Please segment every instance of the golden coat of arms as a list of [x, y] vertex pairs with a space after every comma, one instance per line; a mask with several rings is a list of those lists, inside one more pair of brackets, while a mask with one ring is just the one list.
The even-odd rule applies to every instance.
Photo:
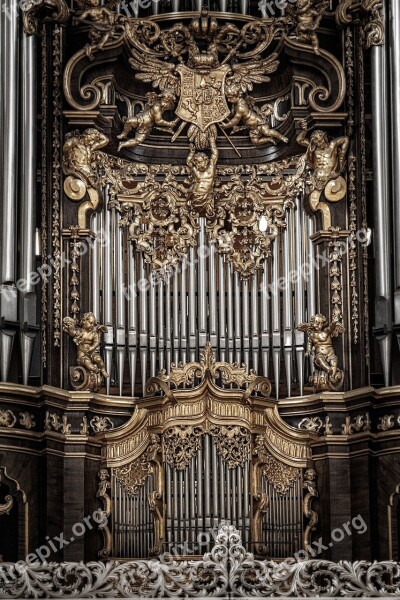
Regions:
[[178, 105], [175, 112], [183, 120], [195, 124], [204, 132], [211, 124], [220, 122], [228, 116], [230, 112], [225, 96], [225, 91], [224, 87], [226, 75], [229, 73], [230, 69], [227, 65], [222, 66], [205, 73], [193, 70], [184, 65], [179, 65], [176, 70], [180, 74], [181, 80], [181, 91]]

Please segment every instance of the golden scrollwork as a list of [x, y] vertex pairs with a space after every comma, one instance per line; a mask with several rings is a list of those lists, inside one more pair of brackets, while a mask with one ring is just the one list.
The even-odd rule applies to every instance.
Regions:
[[63, 321], [63, 328], [65, 333], [72, 337], [74, 342], [77, 347], [77, 366], [71, 367], [70, 374], [72, 387], [77, 390], [83, 390], [98, 391], [102, 385], [103, 379], [109, 377], [102, 359], [100, 353], [101, 334], [106, 332], [107, 328], [103, 325], [99, 325], [94, 314], [90, 312], [84, 314], [79, 325], [76, 320], [70, 317], [65, 317]]
[[382, 0], [340, 0], [339, 4], [336, 9], [335, 17], [338, 25], [347, 25], [360, 16], [362, 17], [363, 30], [365, 34], [365, 47], [369, 48], [374, 45], [382, 45], [384, 42], [384, 23], [382, 11], [383, 9], [383, 4]]
[[130, 463], [114, 470], [114, 474], [118, 480], [123, 484], [128, 495], [138, 495], [140, 486], [143, 486], [146, 479], [154, 470], [152, 463], [156, 461], [157, 454], [161, 452], [160, 436], [151, 433], [150, 439], [150, 443], [145, 453], [141, 456]]
[[258, 464], [262, 473], [274, 487], [278, 493], [283, 495], [287, 493], [289, 489], [301, 475], [301, 468], [293, 467], [278, 460], [269, 453], [266, 447], [264, 436], [260, 435], [256, 437], [254, 455], [258, 457]]
[[244, 400], [248, 400], [252, 392], [258, 392], [265, 397], [269, 397], [271, 390], [271, 384], [267, 378], [259, 376], [253, 371], [247, 372], [246, 367], [237, 363], [217, 362], [210, 342], [207, 342], [203, 352], [200, 353], [200, 361], [186, 364], [180, 363], [178, 365], [172, 364], [169, 376], [162, 370], [158, 377], [151, 378], [147, 383], [147, 394], [154, 394], [161, 390], [172, 400], [174, 396], [171, 387], [176, 388], [184, 384], [189, 386], [194, 384], [197, 379], [199, 383], [205, 379], [217, 380], [221, 379], [223, 385], [234, 385], [240, 388], [245, 385], [247, 386], [244, 395]]
[[[232, 263], [234, 269], [239, 272], [242, 278], [248, 278], [263, 266], [263, 262], [271, 255], [272, 243], [281, 229], [286, 227], [286, 212], [293, 207], [293, 198], [302, 191], [305, 157], [294, 157], [265, 165], [233, 167], [218, 167], [216, 184], [214, 180], [214, 165], [204, 152], [194, 152], [193, 146], [186, 170], [178, 166], [156, 165], [148, 166], [116, 159], [102, 152], [95, 153], [101, 184], [109, 186], [111, 200], [108, 207], [115, 207], [121, 215], [120, 226], [127, 228], [129, 240], [135, 243], [136, 250], [143, 253], [146, 262], [150, 263], [154, 271], [163, 273], [177, 266], [179, 262], [197, 242], [196, 238], [199, 230], [198, 216], [205, 216], [207, 235], [222, 255]], [[267, 222], [266, 230], [261, 231], [259, 224], [263, 217]]]
[[163, 448], [166, 461], [169, 465], [179, 470], [184, 470], [201, 446], [201, 439], [204, 433], [203, 427], [186, 425], [181, 424], [170, 428], [165, 431], [163, 435]]
[[336, 337], [345, 331], [343, 325], [336, 320], [328, 324], [325, 315], [318, 314], [310, 318], [310, 323], [302, 323], [298, 328], [299, 330], [307, 333], [308, 337], [308, 345], [306, 355], [310, 355], [313, 349], [315, 350], [314, 364], [316, 369], [315, 373], [310, 378], [310, 382], [313, 383], [316, 391], [321, 391], [326, 390], [337, 391], [342, 387], [344, 379], [344, 372], [338, 366], [338, 358], [333, 347], [332, 337]]
[[230, 469], [232, 469], [238, 466], [243, 466], [250, 459], [251, 453], [251, 434], [246, 428], [235, 425], [217, 425], [210, 428], [210, 432], [217, 447], [219, 453]]
[[31, 0], [25, 1], [22, 11], [24, 32], [28, 35], [39, 34], [40, 30], [40, 23], [43, 22], [50, 21], [65, 25], [69, 21], [70, 11], [64, 0], [40, 0], [39, 2]]

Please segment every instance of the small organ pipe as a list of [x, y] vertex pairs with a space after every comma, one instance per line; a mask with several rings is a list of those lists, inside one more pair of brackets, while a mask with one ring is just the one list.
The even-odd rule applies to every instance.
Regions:
[[233, 362], [234, 338], [234, 333], [233, 318], [234, 314], [233, 305], [233, 276], [232, 267], [229, 263], [227, 273], [227, 283], [228, 281], [227, 290], [227, 328], [228, 338], [229, 362]]
[[298, 331], [298, 327], [304, 320], [304, 278], [299, 275], [303, 273], [304, 258], [303, 245], [303, 237], [297, 233], [302, 231], [302, 221], [300, 197], [297, 197], [295, 202], [296, 208], [294, 215], [294, 231], [298, 234], [294, 236], [295, 240], [295, 268], [298, 276], [295, 279], [295, 330], [296, 352], [297, 371], [300, 391], [301, 396], [304, 392], [304, 343], [305, 337], [303, 332]]
[[157, 329], [156, 306], [156, 283], [153, 274], [150, 274], [149, 280], [150, 284], [149, 293], [149, 330], [150, 362], [150, 376], [153, 377], [156, 375], [157, 345]]
[[279, 269], [279, 247], [277, 243], [274, 248], [273, 258], [272, 293], [272, 336], [273, 364], [275, 384], [276, 398], [279, 398], [280, 358], [281, 360], [281, 345], [282, 341], [281, 334], [281, 317], [280, 308]]
[[239, 274], [236, 271], [234, 274], [234, 304], [235, 326], [235, 358], [236, 362], [241, 363], [242, 338], [241, 333], [241, 318], [242, 314], [241, 293], [241, 283]]
[[225, 291], [225, 263], [223, 257], [219, 255], [219, 261], [218, 268], [219, 274], [219, 319], [219, 345], [220, 351], [221, 361], [226, 361], [226, 355], [227, 341], [226, 337], [227, 333], [226, 326], [226, 317], [225, 310], [226, 312]]
[[252, 347], [252, 353], [253, 369], [259, 374], [259, 329], [260, 325], [259, 320], [259, 295], [258, 293], [259, 279], [257, 275], [253, 278], [251, 290], [251, 325]]
[[128, 323], [128, 347], [131, 395], [135, 397], [135, 381], [136, 375], [137, 353], [138, 334], [137, 323], [137, 302], [136, 279], [136, 255], [135, 250], [132, 244], [129, 244], [128, 249]]
[[209, 339], [215, 352], [217, 348], [217, 283], [216, 260], [216, 250], [214, 244], [210, 244], [209, 247], [209, 309], [210, 320]]
[[[119, 395], [122, 395], [123, 389], [123, 381], [126, 347], [126, 301], [124, 291], [125, 287], [124, 274], [124, 249], [123, 230], [119, 225], [120, 215], [118, 215], [115, 230], [115, 246], [116, 268], [116, 284], [115, 288], [116, 308], [116, 322], [117, 328], [116, 333], [117, 371], [117, 375], [119, 391]], [[115, 210], [113, 207], [113, 216], [115, 219]]]
[[[291, 397], [292, 377], [292, 358], [293, 336], [293, 318], [292, 295], [292, 285], [290, 279], [290, 273], [292, 261], [291, 246], [291, 215], [289, 212], [286, 217], [287, 221], [287, 228], [283, 231], [282, 236], [283, 275], [285, 283], [283, 293], [283, 340], [285, 364], [287, 387], [287, 395]], [[299, 230], [296, 235], [302, 235]]]
[[[111, 224], [111, 210], [105, 209], [104, 226], [106, 239], [110, 243], [104, 244], [103, 251], [103, 263], [104, 269], [103, 292], [103, 322], [107, 327], [107, 331], [104, 335], [104, 360], [106, 369], [110, 376], [106, 381], [106, 390], [108, 394], [110, 393], [111, 373], [113, 352], [114, 340], [113, 300], [112, 265], [112, 254], [110, 251], [110, 244], [112, 244], [113, 234]], [[108, 203], [108, 188], [105, 189], [106, 207]]]
[[199, 270], [198, 293], [198, 300], [199, 320], [198, 324], [199, 330], [199, 347], [203, 348], [207, 341], [208, 332], [207, 323], [207, 301], [206, 278], [206, 259], [205, 254], [200, 250], [205, 248], [206, 243], [205, 230], [205, 222], [204, 217], [199, 219], [200, 224], [199, 241]]
[[262, 274], [261, 295], [261, 341], [262, 353], [263, 375], [268, 378], [269, 368], [270, 333], [269, 318], [269, 308], [270, 298], [268, 286], [268, 268], [266, 263]]
[[[147, 377], [148, 340], [148, 309], [147, 286], [141, 285], [139, 288], [140, 321], [140, 357], [141, 363], [142, 385], [142, 391], [144, 397], [145, 395], [145, 388]], [[147, 275], [143, 259], [140, 259], [139, 268], [140, 279], [143, 283], [147, 281]]]

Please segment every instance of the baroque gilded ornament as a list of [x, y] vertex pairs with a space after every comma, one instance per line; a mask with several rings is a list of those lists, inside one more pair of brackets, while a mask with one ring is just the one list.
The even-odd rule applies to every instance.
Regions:
[[328, 229], [331, 225], [329, 207], [321, 200], [321, 196], [331, 202], [338, 202], [344, 198], [347, 190], [346, 180], [340, 175], [344, 171], [346, 155], [349, 145], [349, 140], [348, 136], [342, 136], [329, 141], [327, 134], [321, 130], [315, 130], [307, 139], [307, 120], [300, 121], [302, 130], [297, 137], [297, 144], [307, 147], [306, 156], [306, 164], [310, 172], [309, 176], [306, 181], [310, 207], [312, 211], [321, 211], [323, 218], [323, 228]]
[[188, 363], [171, 364], [171, 371], [168, 376], [163, 369], [157, 377], [149, 379], [146, 387], [147, 393], [153, 395], [160, 391], [164, 392], [167, 397], [174, 401], [173, 389], [183, 385], [192, 386], [205, 380], [221, 380], [223, 386], [233, 385], [238, 388], [246, 386], [243, 396], [243, 400], [247, 402], [253, 392], [258, 392], [265, 397], [269, 397], [271, 390], [271, 385], [268, 379], [258, 375], [253, 371], [247, 372], [245, 365], [240, 365], [236, 363], [217, 362], [210, 342], [207, 342], [205, 348], [200, 354], [200, 361]]
[[315, 350], [314, 364], [316, 371], [310, 377], [310, 383], [313, 383], [315, 391], [321, 391], [326, 390], [337, 391], [342, 387], [344, 379], [344, 372], [338, 366], [338, 358], [333, 347], [332, 337], [336, 337], [345, 331], [343, 325], [336, 320], [328, 324], [325, 315], [318, 314], [310, 318], [310, 323], [301, 323], [298, 329], [308, 334], [308, 345], [306, 355], [311, 355], [312, 350]]
[[70, 317], [65, 317], [63, 322], [64, 326], [64, 332], [68, 334], [73, 340], [77, 347], [77, 366], [71, 367], [70, 372], [72, 387], [76, 390], [83, 390], [98, 391], [102, 385], [103, 379], [109, 377], [102, 359], [100, 353], [101, 334], [107, 332], [107, 328], [103, 325], [99, 325], [94, 314], [90, 312], [84, 314], [79, 325], [76, 320]]

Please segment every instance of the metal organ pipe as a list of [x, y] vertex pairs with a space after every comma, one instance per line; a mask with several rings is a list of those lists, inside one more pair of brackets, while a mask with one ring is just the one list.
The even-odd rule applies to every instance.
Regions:
[[297, 368], [297, 372], [300, 391], [300, 395], [304, 394], [304, 342], [305, 334], [296, 329], [304, 320], [304, 279], [299, 275], [303, 273], [304, 256], [303, 247], [303, 238], [298, 232], [303, 231], [302, 224], [302, 215], [300, 198], [298, 196], [295, 201], [296, 209], [294, 213], [294, 226], [295, 268], [297, 276], [295, 280], [295, 333]]
[[[392, 303], [391, 250], [390, 222], [391, 224], [389, 179], [387, 175], [389, 160], [389, 117], [388, 88], [388, 68], [386, 54], [386, 44], [379, 46], [372, 46], [371, 50], [372, 66], [372, 124], [374, 141], [373, 146], [374, 188], [374, 223], [375, 227], [374, 244], [376, 264], [375, 319], [375, 334], [379, 343], [385, 386], [390, 386], [391, 349], [392, 337], [391, 331], [393, 307]], [[395, 323], [400, 324], [400, 269], [396, 267]], [[399, 127], [400, 116], [398, 112], [400, 108], [397, 98], [398, 90], [395, 92], [397, 105], [397, 115], [393, 115], [395, 127]], [[395, 178], [394, 192], [399, 202], [398, 187], [398, 177]], [[400, 12], [397, 7], [393, 14], [393, 19], [400, 19]], [[393, 40], [393, 50], [398, 48], [399, 40]], [[400, 216], [395, 220], [396, 226], [400, 224]], [[397, 77], [399, 81], [398, 71], [399, 67], [396, 63]], [[397, 139], [393, 141], [396, 146], [400, 143]], [[399, 235], [400, 229], [397, 229], [395, 239]], [[399, 256], [395, 252], [395, 260], [399, 260]], [[396, 175], [399, 171], [399, 164], [397, 164]], [[396, 52], [396, 62], [400, 59]], [[396, 156], [400, 159], [400, 152]], [[396, 212], [400, 212], [398, 205]]]
[[27, 386], [36, 334], [35, 330], [29, 328], [36, 325], [36, 294], [30, 275], [34, 268], [34, 248], [36, 200], [36, 72], [36, 38], [23, 33], [21, 41], [21, 137], [21, 217], [20, 236], [21, 244], [19, 277], [27, 282], [24, 293], [20, 292], [20, 321], [21, 331], [22, 375], [23, 383]]
[[[0, 278], [0, 317], [7, 321], [16, 323], [18, 316], [18, 305], [17, 290], [15, 286], [16, 274], [16, 251], [17, 189], [16, 185], [18, 169], [17, 160], [18, 132], [19, 60], [19, 19], [15, 17], [9, 18], [6, 11], [1, 11], [0, 19], [1, 43], [1, 75], [0, 124], [2, 135], [0, 154], [1, 165], [0, 174], [0, 202], [2, 218]], [[2, 329], [0, 336], [0, 354], [1, 358], [0, 369], [1, 380], [7, 381], [15, 330]], [[25, 374], [28, 369], [25, 362]], [[27, 83], [24, 75], [23, 83]], [[33, 135], [32, 129], [29, 134]]]
[[261, 295], [261, 341], [262, 353], [263, 375], [268, 378], [269, 368], [270, 335], [269, 318], [269, 307], [270, 297], [268, 289], [268, 270], [265, 264], [262, 274]]
[[259, 326], [260, 328], [259, 319], [259, 295], [258, 293], [259, 279], [257, 275], [253, 277], [251, 292], [251, 325], [252, 347], [252, 352], [253, 368], [258, 374], [259, 358]]
[[216, 261], [216, 250], [214, 244], [210, 244], [209, 249], [210, 252], [209, 257], [209, 313], [210, 317], [209, 336], [209, 340], [215, 352], [217, 348], [217, 284]]
[[150, 289], [149, 287], [149, 320], [150, 364], [150, 376], [153, 377], [156, 375], [157, 346], [157, 330], [156, 326], [157, 322], [156, 315], [156, 286], [155, 279], [151, 273], [149, 276]]
[[[399, 95], [400, 83], [400, 3], [396, 0], [390, 0], [390, 39], [391, 61], [391, 96], [392, 108], [391, 112], [392, 122], [392, 164], [393, 182], [392, 186], [394, 227], [393, 236], [394, 278], [394, 294], [393, 298], [394, 310], [394, 321], [396, 328], [400, 328], [400, 188], [399, 184], [400, 168], [400, 99]], [[379, 136], [385, 136], [384, 129], [377, 125], [377, 119], [384, 119], [387, 114], [386, 107], [382, 107], [384, 114], [378, 116], [374, 110], [373, 119], [374, 134], [376, 134], [379, 128]], [[373, 52], [373, 78], [377, 75], [376, 70], [386, 66], [379, 54]], [[375, 85], [386, 85], [382, 80], [385, 70], [379, 73], [379, 79], [374, 80]], [[378, 146], [380, 152], [384, 152], [384, 145], [374, 135], [374, 141]], [[381, 193], [386, 194], [381, 182], [380, 174], [375, 172], [374, 176], [378, 178]], [[382, 280], [379, 284], [381, 292], [386, 293], [387, 282]], [[373, 103], [382, 102], [376, 90], [373, 94]], [[386, 206], [377, 218], [383, 221], [386, 215]], [[381, 255], [378, 260], [382, 258], [382, 251], [386, 251], [383, 245], [380, 249]], [[381, 226], [380, 222], [377, 229], [379, 234]], [[374, 156], [374, 161], [377, 161], [377, 152]], [[400, 344], [400, 336], [397, 331], [397, 337]], [[386, 201], [382, 195], [379, 200]], [[377, 265], [377, 272], [380, 266]]]
[[[143, 284], [139, 288], [140, 323], [140, 356], [142, 380], [142, 391], [144, 397], [145, 395], [145, 387], [148, 374], [147, 373], [148, 345], [148, 309], [147, 286]], [[140, 282], [147, 282], [147, 275], [143, 259], [140, 259], [139, 266]]]
[[135, 250], [132, 244], [129, 244], [128, 249], [128, 285], [129, 289], [128, 296], [128, 343], [129, 365], [130, 377], [131, 395], [135, 397], [135, 386], [136, 375], [137, 353], [138, 333], [137, 318], [137, 304], [136, 281], [136, 257]]
[[225, 264], [224, 260], [221, 255], [219, 258], [218, 270], [219, 278], [219, 301], [218, 305], [219, 309], [219, 344], [221, 361], [226, 361], [226, 350], [227, 346], [226, 333], [227, 335], [226, 326], [226, 316], [225, 312], [226, 310], [225, 287]]
[[281, 304], [280, 300], [279, 277], [279, 258], [280, 258], [278, 249], [276, 248], [273, 254], [272, 263], [273, 261], [272, 276], [272, 352], [273, 366], [275, 383], [276, 397], [279, 398], [279, 384], [280, 372], [281, 350], [282, 339], [281, 334], [281, 321], [280, 308]]
[[[115, 245], [116, 277], [115, 294], [116, 302], [116, 341], [117, 377], [119, 393], [122, 396], [123, 390], [124, 366], [125, 362], [126, 346], [126, 325], [125, 296], [124, 292], [125, 288], [124, 273], [124, 255], [123, 230], [119, 225], [120, 215], [118, 214], [115, 226]], [[113, 210], [112, 219], [116, 217], [114, 207]]]
[[186, 350], [188, 341], [187, 328], [188, 309], [187, 288], [187, 271], [188, 267], [186, 258], [184, 258], [182, 263], [181, 284], [181, 323], [180, 332], [181, 336], [180, 339], [181, 343], [182, 361], [185, 362], [187, 361], [187, 354]]
[[[111, 214], [110, 210], [106, 209], [104, 215], [104, 227], [106, 239], [110, 243], [104, 244], [103, 251], [103, 265], [104, 269], [103, 290], [103, 322], [107, 327], [107, 331], [104, 335], [104, 360], [106, 369], [110, 376], [106, 381], [106, 392], [110, 392], [112, 360], [113, 356], [114, 334], [113, 305], [113, 281], [112, 254], [110, 251], [111, 240], [113, 239], [113, 233], [111, 225]], [[106, 207], [108, 203], [108, 188], [105, 189]]]
[[282, 249], [283, 275], [285, 283], [283, 294], [283, 340], [284, 354], [287, 388], [287, 395], [291, 397], [292, 381], [292, 358], [293, 336], [293, 317], [292, 294], [292, 290], [290, 278], [290, 273], [292, 261], [291, 244], [291, 220], [292, 216], [289, 212], [286, 217], [287, 221], [287, 226], [282, 235]]
[[234, 274], [234, 313], [235, 335], [235, 361], [241, 364], [242, 337], [241, 332], [241, 319], [242, 315], [241, 294], [241, 281], [238, 273], [236, 271]]

